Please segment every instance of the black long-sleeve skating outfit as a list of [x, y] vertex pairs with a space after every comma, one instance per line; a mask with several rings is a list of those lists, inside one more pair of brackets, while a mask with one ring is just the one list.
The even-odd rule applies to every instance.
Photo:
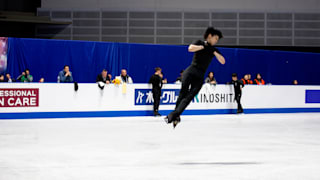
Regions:
[[214, 51], [215, 51], [220, 54], [221, 54], [217, 49], [206, 42], [206, 41], [199, 40], [191, 44], [196, 45], [203, 45], [204, 49], [195, 52], [193, 58], [191, 65], [183, 72], [181, 89], [176, 104], [175, 110], [170, 113], [167, 118], [169, 123], [177, 119], [179, 119], [179, 117], [189, 104], [192, 100], [198, 93], [200, 91], [203, 84], [204, 80], [205, 73], [212, 60], [214, 56]]
[[162, 84], [162, 79], [159, 75], [153, 74], [148, 82], [152, 84], [152, 90], [154, 102], [154, 114], [155, 116], [160, 115], [158, 111], [159, 109], [160, 100], [161, 96], [161, 90], [163, 83]]
[[231, 83], [234, 87], [235, 97], [235, 99], [238, 105], [237, 109], [237, 113], [242, 113], [243, 111], [243, 109], [240, 101], [241, 101], [242, 92], [242, 88], [244, 87], [243, 81], [239, 80], [235, 80], [237, 81], [231, 81], [230, 85]]

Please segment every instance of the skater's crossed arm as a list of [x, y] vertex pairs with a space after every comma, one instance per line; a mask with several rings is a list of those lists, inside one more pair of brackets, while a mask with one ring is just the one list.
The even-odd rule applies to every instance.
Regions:
[[213, 52], [213, 53], [217, 59], [221, 64], [225, 64], [225, 58], [220, 54], [216, 51]]
[[204, 47], [203, 45], [198, 45], [190, 44], [188, 48], [188, 51], [191, 52], [196, 52], [201, 50], [205, 48]]

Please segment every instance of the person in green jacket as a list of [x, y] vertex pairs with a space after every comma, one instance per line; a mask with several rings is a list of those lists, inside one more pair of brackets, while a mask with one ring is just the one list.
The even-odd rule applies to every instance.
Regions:
[[33, 81], [33, 77], [30, 73], [30, 71], [31, 70], [27, 69], [23, 72], [22, 73], [17, 79], [18, 81], [25, 82], [32, 82]]

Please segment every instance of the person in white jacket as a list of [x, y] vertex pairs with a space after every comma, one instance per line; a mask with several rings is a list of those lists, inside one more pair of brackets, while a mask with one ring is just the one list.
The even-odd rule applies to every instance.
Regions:
[[128, 75], [126, 69], [122, 69], [121, 71], [121, 75], [116, 77], [116, 79], [119, 79], [122, 85], [124, 83], [130, 84], [133, 83], [133, 82], [132, 78]]

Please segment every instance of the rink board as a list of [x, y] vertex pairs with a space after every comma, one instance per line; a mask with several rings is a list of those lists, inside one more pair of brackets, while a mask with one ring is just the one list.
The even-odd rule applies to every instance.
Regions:
[[[133, 116], [145, 116], [152, 115], [153, 103], [151, 85], [147, 84], [108, 85], [102, 90], [94, 83], [80, 83], [78, 91], [74, 91], [74, 84], [40, 83], [11, 83], [13, 84], [2, 83], [0, 86], [0, 119], [17, 119], [40, 118], [92, 117], [110, 117]], [[243, 95], [241, 100], [245, 113], [284, 113], [307, 112], [320, 112], [320, 86], [282, 86], [268, 85], [264, 86], [248, 85], [243, 88]], [[232, 114], [236, 112], [237, 105], [234, 99], [234, 94], [233, 87], [229, 85], [221, 85], [213, 86], [205, 84], [183, 114], [188, 115]], [[167, 84], [163, 87], [160, 106], [160, 113], [165, 115], [174, 109], [177, 98], [179, 94], [180, 85], [172, 84]]]

